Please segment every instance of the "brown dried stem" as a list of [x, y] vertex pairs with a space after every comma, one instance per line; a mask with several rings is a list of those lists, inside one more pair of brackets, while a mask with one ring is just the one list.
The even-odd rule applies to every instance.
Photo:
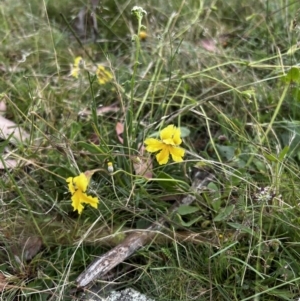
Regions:
[[213, 180], [213, 175], [206, 172], [205, 173], [197, 172], [191, 187], [193, 194], [190, 194], [185, 197], [179, 202], [175, 203], [170, 209], [167, 217], [162, 217], [157, 221], [155, 222], [149, 227], [143, 231], [135, 232], [134, 234], [130, 235], [121, 243], [109, 251], [98, 258], [88, 266], [86, 270], [81, 273], [76, 280], [77, 287], [84, 287], [94, 280], [103, 276], [113, 269], [116, 266], [125, 260], [152, 239], [158, 233], [156, 232], [162, 230], [167, 220], [171, 218], [181, 205], [190, 205], [196, 198], [196, 194], [201, 193], [208, 183]]

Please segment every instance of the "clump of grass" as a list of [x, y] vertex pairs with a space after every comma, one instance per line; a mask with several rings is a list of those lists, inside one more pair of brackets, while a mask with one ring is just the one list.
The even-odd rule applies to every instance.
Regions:
[[[299, 153], [299, 83], [296, 3], [283, 7], [277, 1], [256, 2], [249, 6], [249, 1], [175, 1], [169, 2], [154, 1], [142, 8], [148, 13], [137, 19], [130, 13], [135, 1], [126, 6], [118, 2], [104, 1], [96, 12], [100, 34], [95, 42], [80, 43], [72, 36], [71, 27], [82, 3], [45, 3], [32, 0], [27, 3], [6, 0], [0, 4], [2, 47], [0, 55], [1, 96], [7, 104], [6, 117], [21, 125], [30, 135], [30, 142], [14, 146], [8, 141], [1, 141], [1, 162], [5, 165], [7, 154], [24, 162], [15, 168], [4, 167], [1, 174], [0, 289], [4, 300], [45, 300], [49, 298], [68, 300], [76, 278], [91, 261], [123, 240], [128, 232], [146, 227], [165, 213], [176, 199], [188, 193], [192, 177], [189, 171], [196, 166], [214, 173], [216, 179], [187, 211], [179, 211], [170, 224], [170, 229], [133, 255], [123, 266], [131, 268], [117, 281], [133, 286], [159, 300], [291, 300], [299, 296], [299, 191], [298, 187]], [[153, 181], [136, 172], [135, 164], [145, 164], [148, 153], [142, 147], [144, 141], [170, 124], [176, 125], [181, 131], [185, 156], [183, 162], [158, 165], [153, 155], [153, 165], [148, 167]], [[86, 206], [80, 215], [72, 207], [66, 179], [87, 171], [95, 171], [89, 183], [89, 196], [100, 198], [98, 209]], [[75, 57], [83, 57], [85, 64], [77, 78], [70, 76]], [[96, 71], [99, 64], [103, 74], [110, 74], [107, 81], [98, 80]], [[112, 162], [114, 173], [107, 171], [107, 162]], [[36, 246], [29, 248], [29, 242]]]

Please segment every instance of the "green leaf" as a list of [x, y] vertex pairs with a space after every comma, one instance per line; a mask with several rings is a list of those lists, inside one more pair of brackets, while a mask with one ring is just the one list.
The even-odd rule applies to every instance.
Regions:
[[253, 163], [260, 172], [263, 173], [267, 172], [267, 169], [265, 164], [263, 164], [265, 163], [257, 159], [253, 159]]
[[109, 152], [109, 151], [105, 146], [101, 146], [101, 147], [94, 144], [84, 142], [80, 141], [79, 143], [78, 141], [78, 146], [88, 151], [92, 154], [106, 154], [106, 156]]
[[200, 216], [191, 220], [192, 221], [187, 222], [183, 221], [180, 215], [178, 214], [176, 215], [179, 220], [180, 224], [185, 227], [189, 227], [191, 226], [202, 218], [202, 216]]
[[188, 191], [190, 187], [186, 182], [176, 179], [172, 177], [168, 174], [162, 171], [157, 175], [157, 179], [151, 179], [151, 180], [155, 181], [163, 188], [169, 191], [173, 189], [174, 191], [174, 189], [178, 190], [179, 187], [185, 191]]
[[168, 174], [162, 171], [157, 175], [158, 180], [159, 179], [161, 179], [161, 181], [158, 181], [158, 184], [163, 188], [167, 190], [169, 190], [171, 188], [175, 188], [176, 186], [176, 180], [173, 178]]
[[218, 215], [213, 219], [215, 222], [222, 221], [226, 220], [228, 216], [230, 216], [232, 212], [235, 208], [235, 205], [230, 205], [225, 208], [222, 208]]
[[189, 136], [190, 134], [190, 130], [186, 127], [181, 127], [179, 128], [181, 132], [181, 138], [184, 138]]
[[285, 76], [284, 79], [285, 82], [288, 83], [292, 83], [292, 82], [296, 83], [300, 83], [300, 72], [298, 67], [292, 67]]
[[244, 178], [245, 170], [246, 169], [239, 168], [239, 170], [235, 170], [232, 174], [230, 178], [231, 185], [236, 186], [238, 186], [243, 179]]
[[207, 187], [208, 189], [214, 191], [215, 192], [219, 192], [219, 188], [215, 183], [211, 182], [207, 185]]
[[289, 146], [285, 146], [281, 152], [280, 153], [278, 157], [281, 162], [283, 159], [284, 159], [290, 148]]
[[290, 148], [289, 146], [285, 146], [281, 152], [280, 152], [278, 156], [274, 155], [275, 154], [270, 154], [264, 153], [264, 157], [269, 160], [269, 161], [274, 162], [282, 161], [285, 157], [288, 152], [289, 152]]
[[76, 122], [73, 122], [70, 127], [70, 140], [75, 140], [75, 138], [80, 132], [82, 128], [81, 124]]
[[258, 237], [258, 236], [255, 231], [250, 228], [245, 226], [241, 224], [228, 222], [227, 224], [236, 229], [244, 233], [247, 233], [256, 237]]
[[182, 205], [178, 208], [177, 212], [182, 216], [190, 214], [196, 212], [200, 210], [198, 207], [187, 205]]
[[151, 224], [152, 223], [148, 221], [150, 220], [145, 218], [142, 218], [138, 219], [136, 223], [136, 227], [139, 229], [144, 229], [148, 228]]
[[5, 149], [9, 144], [10, 143], [9, 140], [11, 136], [12, 138], [13, 133], [8, 137], [9, 138], [5, 140], [0, 142], [0, 154], [3, 154]]
[[219, 187], [215, 184], [215, 183], [211, 182], [207, 185], [207, 188], [212, 192], [209, 194], [212, 201], [210, 202], [213, 209], [218, 212], [220, 208], [221, 204], [221, 196]]
[[278, 160], [276, 156], [272, 154], [270, 154], [264, 153], [264, 157], [268, 160], [272, 162], [277, 162]]
[[229, 146], [216, 144], [216, 147], [220, 155], [228, 161], [230, 161], [235, 155], [236, 148], [232, 146]]
[[0, 271], [5, 272], [8, 268], [8, 264], [4, 263], [0, 265]]

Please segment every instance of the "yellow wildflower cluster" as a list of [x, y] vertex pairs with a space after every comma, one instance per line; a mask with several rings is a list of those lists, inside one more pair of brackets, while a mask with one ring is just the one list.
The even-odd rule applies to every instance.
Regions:
[[97, 209], [99, 201], [97, 197], [88, 196], [86, 193], [87, 188], [90, 180], [91, 175], [88, 174], [90, 173], [80, 173], [80, 175], [75, 177], [70, 177], [66, 179], [70, 193], [72, 194], [71, 201], [72, 199], [72, 205], [74, 209], [74, 212], [76, 209], [80, 215], [85, 207], [81, 204], [89, 204], [93, 207]]
[[[179, 146], [182, 142], [180, 129], [173, 125], [170, 125], [160, 131], [160, 139], [151, 138], [147, 138], [144, 142], [146, 146], [146, 150], [149, 152], [160, 152], [155, 156], [159, 164], [162, 165], [167, 163], [170, 155], [175, 162], [182, 162], [185, 150]], [[84, 173], [80, 173], [77, 177], [69, 177], [65, 180], [67, 181], [69, 190], [72, 195], [71, 199], [73, 208], [78, 211], [79, 214], [81, 214], [84, 208], [83, 204], [88, 204], [97, 209], [99, 201], [97, 197], [93, 197], [86, 194], [86, 193], [90, 179], [94, 171], [88, 171]], [[113, 173], [113, 163], [108, 161], [107, 166], [109, 173]]]
[[[95, 71], [96, 77], [97, 75], [98, 83], [101, 85], [103, 85], [109, 82], [113, 79], [112, 73], [105, 68], [104, 66], [100, 65], [98, 65], [96, 71], [94, 69], [93, 74]], [[85, 63], [81, 56], [79, 56], [75, 58], [74, 61], [73, 66], [72, 64], [70, 75], [78, 79], [81, 69], [85, 69]], [[88, 67], [87, 70], [89, 70]]]
[[81, 56], [79, 56], [75, 58], [74, 63], [71, 69], [71, 76], [72, 76], [76, 78], [78, 78], [81, 67], [83, 67], [84, 63], [84, 62]]
[[111, 81], [113, 77], [111, 73], [107, 70], [106, 70], [104, 66], [100, 65], [98, 65], [96, 72], [96, 74], [98, 81], [100, 85], [106, 84], [107, 82]]

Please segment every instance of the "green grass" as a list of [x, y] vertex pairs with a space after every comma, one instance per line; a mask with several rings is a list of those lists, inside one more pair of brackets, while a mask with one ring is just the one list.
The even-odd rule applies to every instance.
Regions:
[[[299, 93], [300, 77], [297, 65], [299, 60], [297, 18], [298, 3], [285, 1], [204, 0], [168, 1], [153, 0], [143, 7], [149, 13], [142, 20], [148, 35], [145, 41], [134, 40], [133, 35], [138, 33], [138, 22], [131, 13], [132, 6], [141, 4], [135, 1], [102, 1], [97, 10], [99, 35], [95, 43], [91, 38], [81, 44], [72, 33], [72, 24], [85, 1], [29, 1], [3, 0], [0, 4], [0, 93], [7, 106], [5, 117], [17, 123], [30, 134], [30, 141], [16, 146], [6, 140], [0, 141], [1, 160], [4, 164], [10, 151], [10, 158], [21, 158], [22, 162], [15, 168], [1, 169], [0, 186], [0, 272], [1, 299], [6, 300], [71, 300], [70, 291], [75, 288], [75, 279], [94, 258], [107, 251], [124, 239], [129, 230], [144, 228], [164, 214], [176, 197], [189, 192], [191, 167], [199, 166], [216, 174], [216, 180], [193, 205], [195, 212], [174, 218], [169, 230], [133, 255], [120, 268], [131, 266], [118, 280], [123, 287], [132, 286], [158, 300], [254, 300], [258, 301], [293, 300], [300, 295], [300, 217], [299, 202], [300, 126]], [[188, 131], [182, 145], [187, 151], [183, 162], [159, 166], [153, 156], [153, 182], [135, 174], [133, 164], [145, 138], [171, 123]], [[79, 217], [73, 210], [65, 179], [93, 169], [100, 170], [93, 175], [89, 193], [102, 200], [97, 210], [87, 206]], [[105, 85], [99, 85], [94, 75], [95, 64], [103, 64], [115, 78]], [[26, 260], [26, 239], [39, 236], [42, 247], [31, 260]], [[90, 73], [83, 69], [78, 79], [70, 76], [70, 69], [76, 56], [82, 56]], [[97, 115], [96, 110], [114, 104], [119, 110]], [[116, 130], [118, 121], [125, 125], [122, 144]], [[107, 171], [107, 161], [113, 162], [116, 173], [112, 177]], [[78, 113], [87, 108], [91, 113], [84, 116]], [[203, 48], [208, 43], [212, 44], [211, 50]], [[292, 28], [294, 18], [296, 27]]]

